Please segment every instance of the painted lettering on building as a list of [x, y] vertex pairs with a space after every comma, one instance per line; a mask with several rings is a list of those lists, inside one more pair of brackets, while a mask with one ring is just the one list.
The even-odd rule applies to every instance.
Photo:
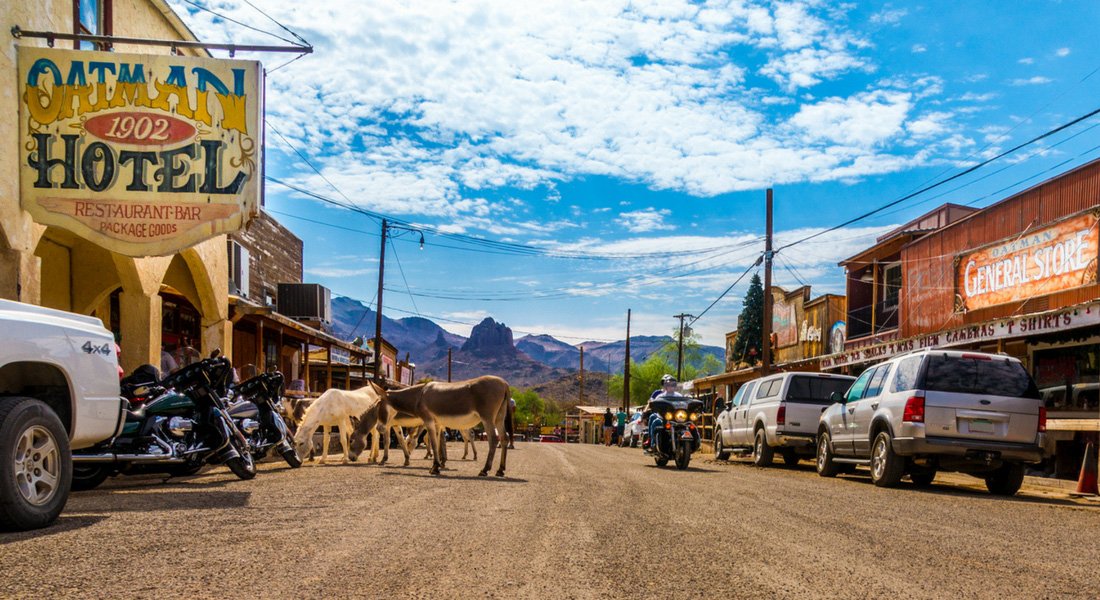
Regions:
[[258, 140], [262, 124], [260, 66], [258, 62], [162, 55], [142, 55], [20, 47], [19, 52], [19, 93], [21, 110], [20, 183], [22, 205], [39, 223], [64, 228], [113, 251], [133, 256], [170, 254], [211, 237], [240, 229], [258, 209], [262, 174]]
[[1021, 302], [1029, 298], [1085, 285], [1096, 281], [1098, 252], [1100, 243], [1096, 212], [1089, 212], [1066, 219], [1051, 226], [1032, 232], [1026, 232], [1010, 240], [1000, 242], [960, 256], [956, 268], [956, 284], [960, 310], [972, 310], [1012, 302]]

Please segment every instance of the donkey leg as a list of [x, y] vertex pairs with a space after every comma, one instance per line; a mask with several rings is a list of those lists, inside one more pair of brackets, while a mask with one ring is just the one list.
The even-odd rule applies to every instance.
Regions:
[[485, 420], [483, 421], [488, 435], [488, 451], [486, 461], [483, 468], [479, 473], [479, 476], [487, 476], [489, 471], [491, 468], [497, 447], [498, 437], [492, 421]]
[[505, 422], [507, 418], [507, 413], [509, 406], [507, 396], [496, 416], [494, 426], [501, 438], [501, 457], [499, 467], [495, 475], [502, 478], [505, 474], [506, 462], [508, 450], [508, 439], [505, 433]]
[[345, 417], [339, 426], [339, 438], [341, 443], [342, 457], [342, 463], [345, 464], [349, 462], [349, 450], [350, 442], [348, 436], [351, 430], [352, 431], [350, 418]]
[[330, 441], [331, 426], [321, 425], [320, 429], [322, 433], [322, 450], [321, 457], [318, 464], [322, 465], [326, 463], [328, 449]]
[[432, 475], [440, 475], [441, 464], [439, 460], [440, 452], [438, 436], [437, 434], [438, 430], [434, 420], [430, 419], [424, 419], [424, 425], [427, 432], [427, 438], [430, 446], [433, 452], [433, 464], [429, 472]]

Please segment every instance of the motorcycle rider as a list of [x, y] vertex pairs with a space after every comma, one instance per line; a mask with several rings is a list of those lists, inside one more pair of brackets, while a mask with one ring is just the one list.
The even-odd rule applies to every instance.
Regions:
[[651, 404], [654, 399], [663, 395], [675, 396], [679, 396], [677, 389], [678, 383], [675, 377], [665, 373], [661, 380], [662, 386], [652, 393], [645, 409], [648, 416], [649, 435], [647, 445], [645, 448], [648, 452], [655, 447], [656, 433], [664, 424], [662, 417], [657, 411], [652, 410]]

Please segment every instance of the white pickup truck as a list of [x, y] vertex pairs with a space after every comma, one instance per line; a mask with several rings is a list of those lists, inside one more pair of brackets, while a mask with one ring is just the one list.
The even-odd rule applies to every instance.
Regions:
[[123, 423], [122, 402], [120, 398], [118, 360], [114, 338], [99, 319], [12, 301], [0, 300], [0, 326], [5, 332], [5, 341], [0, 346], [0, 530], [24, 530], [46, 526], [55, 520], [66, 504], [72, 476], [71, 449], [86, 447], [117, 435]]

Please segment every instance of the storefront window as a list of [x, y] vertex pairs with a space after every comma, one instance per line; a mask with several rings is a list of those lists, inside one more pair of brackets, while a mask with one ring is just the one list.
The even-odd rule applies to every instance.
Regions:
[[1033, 354], [1034, 377], [1048, 409], [1056, 411], [1086, 411], [1092, 413], [1100, 409], [1100, 344], [1084, 344], [1059, 348], [1039, 350]]
[[[89, 35], [111, 35], [111, 0], [78, 0], [73, 4], [76, 11], [74, 15], [74, 33]], [[110, 44], [99, 44], [83, 41], [75, 44], [76, 49], [89, 50], [110, 50]]]
[[884, 285], [884, 308], [897, 308], [902, 281], [901, 264], [893, 264], [885, 267], [883, 271]]

